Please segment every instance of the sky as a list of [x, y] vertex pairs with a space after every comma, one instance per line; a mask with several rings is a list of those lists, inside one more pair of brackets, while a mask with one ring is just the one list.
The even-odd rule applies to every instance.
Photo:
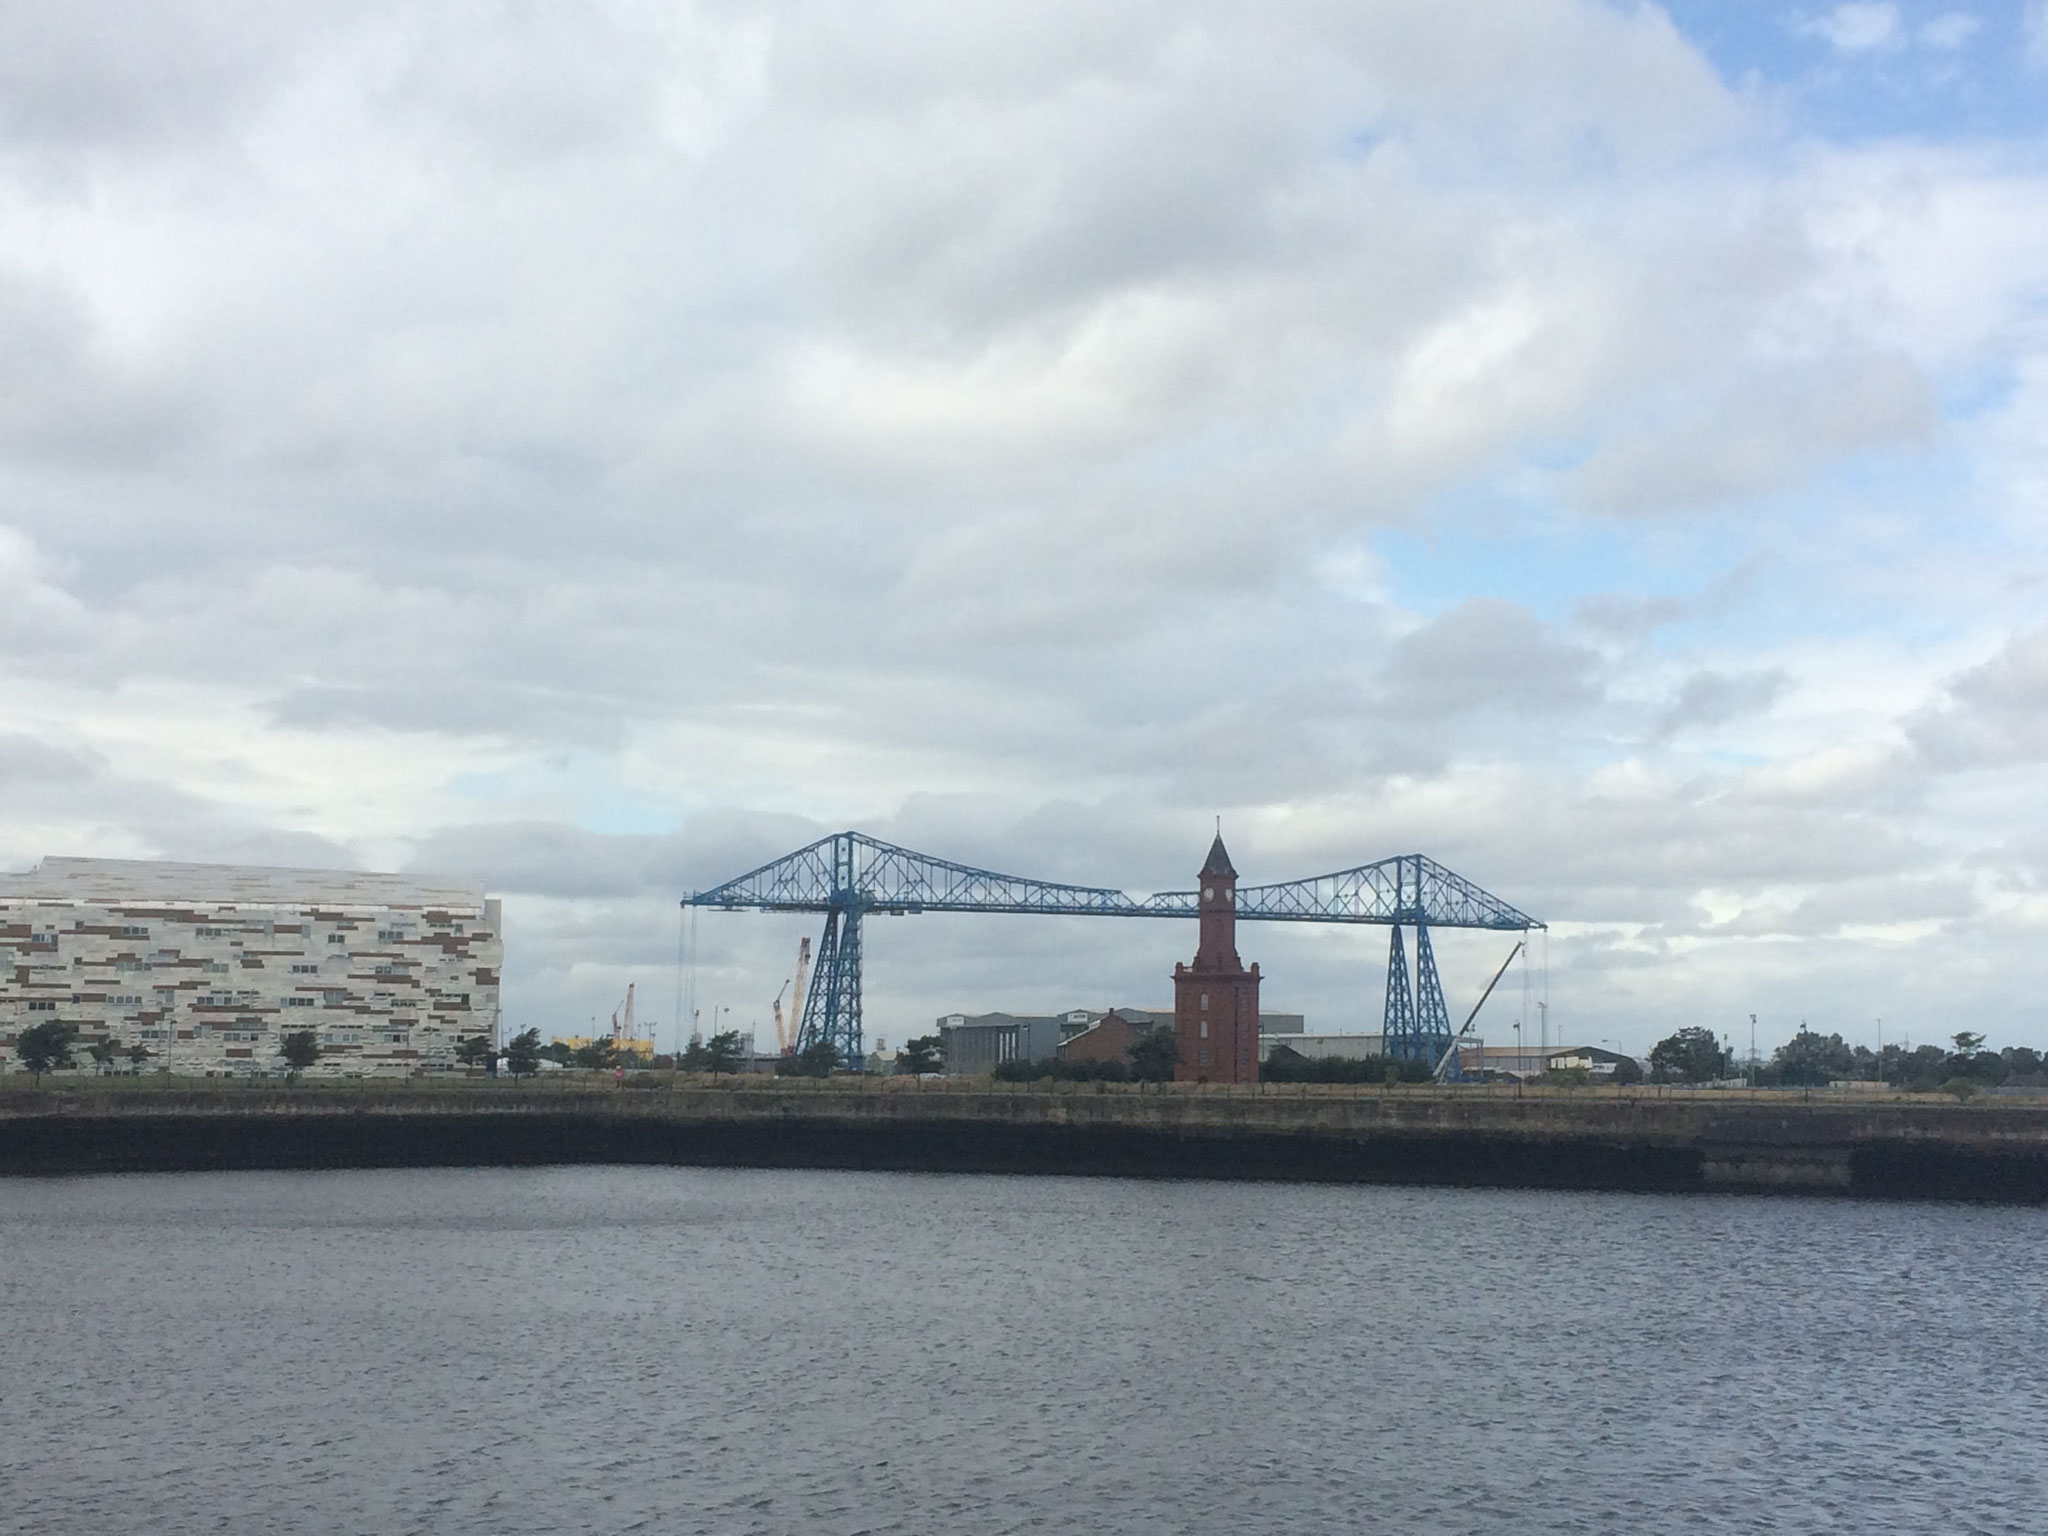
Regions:
[[[1856, 1040], [2048, 1042], [2048, 5], [1376, 0], [1278, 4], [489, 2], [0, 6], [0, 869], [59, 853], [466, 873], [506, 900], [505, 1027], [577, 1033], [635, 989], [669, 1044], [680, 1010], [763, 1030], [806, 919], [701, 913], [683, 972], [680, 899], [841, 827], [998, 870], [1144, 891], [1188, 887], [1218, 821], [1246, 884], [1425, 852], [1549, 924], [1474, 1027], [1502, 1044], [1547, 1000], [1550, 1037], [1638, 1050], [1689, 1024], [1772, 1045], [1803, 1023]], [[867, 1028], [895, 1045], [949, 1011], [1162, 1005], [1195, 937], [1168, 924], [927, 916], [871, 925]], [[1310, 1029], [1376, 1028], [1385, 956], [1379, 929], [1245, 929], [1269, 1008], [1306, 1012]], [[1439, 938], [1452, 1014], [1462, 1018], [1507, 950], [1497, 934]]]

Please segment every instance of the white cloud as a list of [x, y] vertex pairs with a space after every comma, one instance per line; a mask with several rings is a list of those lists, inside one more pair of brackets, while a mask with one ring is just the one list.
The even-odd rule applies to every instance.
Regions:
[[1897, 47], [1904, 38], [1899, 6], [1891, 3], [1843, 3], [1822, 14], [1803, 18], [1794, 27], [1801, 34], [1822, 38], [1838, 51], [1846, 53], [1864, 53]]
[[[571, 14], [365, 3], [305, 14], [231, 5], [113, 28], [103, 7], [16, 10], [0, 26], [0, 768], [10, 802], [5, 854], [163, 852], [476, 867], [516, 899], [509, 1005], [573, 1020], [670, 966], [677, 895], [847, 822], [987, 864], [1136, 886], [1184, 883], [1190, 835], [1223, 810], [1265, 879], [1422, 847], [1543, 914], [1631, 933], [1558, 945], [1580, 1015], [1628, 1028], [1646, 969], [1681, 1009], [1739, 991], [1751, 932], [1807, 941], [1834, 887], [1898, 877], [1937, 891], [2038, 808], [2018, 779], [2029, 569], [2048, 570], [2034, 527], [2048, 188], [2003, 145], [1817, 145], [1787, 134], [1777, 105], [1726, 85], [1660, 9], [1548, 0], [1457, 15], [1422, 0], [1231, 6], [661, 6], [618, 0]], [[887, 939], [940, 982], [878, 966], [876, 1006], [916, 1020], [972, 1000], [1143, 1001], [1179, 938], [926, 926]], [[1333, 1017], [1368, 990], [1355, 948], [1272, 934], [1293, 998]], [[784, 963], [780, 928], [716, 941], [735, 993]], [[2004, 849], [1981, 897], [2024, 932], [2030, 852]], [[1844, 40], [1902, 36], [1893, 7], [1838, 8]], [[1917, 749], [1935, 719], [1972, 732], [1964, 757]], [[1846, 986], [1851, 952], [1828, 950], [1813, 971]]]
[[1965, 11], [1949, 11], [1932, 18], [1919, 29], [1919, 38], [1925, 45], [1944, 51], [1952, 51], [1964, 47], [1982, 28], [1981, 18]]

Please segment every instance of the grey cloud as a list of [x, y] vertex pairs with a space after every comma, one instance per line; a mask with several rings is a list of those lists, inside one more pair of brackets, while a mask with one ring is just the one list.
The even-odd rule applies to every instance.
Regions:
[[1775, 668], [1737, 673], [1698, 671], [1687, 677], [1657, 726], [1659, 734], [1666, 736], [1690, 728], [1709, 728], [1768, 710], [1786, 692], [1791, 680], [1782, 669]]
[[622, 745], [627, 734], [623, 701], [592, 694], [507, 683], [485, 687], [455, 679], [424, 678], [410, 685], [401, 680], [301, 687], [274, 699], [270, 716], [280, 725], [321, 730], [373, 730], [509, 737], [524, 741], [611, 749]]
[[1908, 723], [1908, 735], [1923, 758], [1936, 767], [1949, 769], [2032, 763], [2048, 759], [2048, 625], [2012, 636], [1991, 659], [1952, 678], [1944, 702], [1918, 712]]
[[1753, 588], [1766, 562], [1754, 556], [1744, 560], [1697, 592], [1686, 594], [1662, 594], [1646, 597], [1623, 593], [1596, 593], [1581, 599], [1572, 612], [1575, 622], [1599, 633], [1626, 640], [1640, 640], [1656, 630], [1672, 625], [1720, 616]]
[[132, 7], [113, 0], [71, 0], [60, 7], [11, 6], [0, 11], [0, 137], [11, 144], [66, 149], [119, 145], [150, 150], [171, 142], [217, 133], [235, 110], [248, 105], [262, 91], [264, 71], [297, 43], [302, 22], [285, 9], [250, 0], [195, 6]]
[[75, 459], [86, 455], [107, 466], [150, 461], [186, 437], [194, 425], [193, 408], [156, 380], [125, 375], [107, 338], [99, 334], [83, 295], [58, 280], [24, 275], [0, 260], [0, 446], [23, 458]]
[[709, 888], [816, 839], [828, 829], [800, 818], [742, 811], [727, 811], [694, 816], [683, 831], [667, 834], [605, 834], [557, 822], [496, 822], [438, 829], [415, 841], [407, 869], [466, 874], [484, 881], [492, 891], [566, 899], [665, 896], [675, 902], [693, 890]]
[[15, 733], [0, 734], [0, 785], [14, 786], [30, 781], [62, 783], [74, 783], [95, 776], [105, 765], [105, 760], [97, 753], [55, 746], [36, 737]]
[[1690, 390], [1673, 398], [1662, 420], [1646, 420], [1617, 434], [1565, 479], [1565, 493], [1587, 508], [1607, 512], [1642, 512], [1702, 506], [1742, 498], [1800, 482], [1819, 464], [1848, 453], [1873, 448], [1918, 446], [1929, 437], [1939, 416], [1931, 382], [1911, 360], [1899, 355], [1849, 354], [1793, 365], [1780, 363], [1726, 380], [1717, 393]]
[[1470, 598], [1396, 642], [1386, 662], [1380, 687], [1382, 704], [1394, 719], [1433, 718], [1486, 709], [1521, 715], [1582, 710], [1599, 698], [1600, 659], [1594, 652], [1562, 638], [1522, 606], [1496, 599]]

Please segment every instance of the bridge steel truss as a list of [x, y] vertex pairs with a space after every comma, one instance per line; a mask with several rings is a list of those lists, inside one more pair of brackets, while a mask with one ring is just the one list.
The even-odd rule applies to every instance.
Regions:
[[[824, 926], [795, 1044], [798, 1050], [829, 1041], [845, 1065], [859, 1071], [865, 1055], [861, 1007], [862, 926], [867, 913], [963, 912], [1191, 919], [1199, 915], [1196, 890], [1164, 892], [1139, 900], [1119, 890], [1008, 875], [944, 860], [848, 830], [829, 836], [686, 900], [684, 906], [824, 914]], [[1382, 1047], [1389, 1056], [1437, 1064], [1452, 1044], [1452, 1029], [1429, 935], [1431, 927], [1524, 932], [1545, 925], [1423, 855], [1407, 854], [1309, 879], [1238, 889], [1235, 913], [1240, 920], [1383, 925], [1391, 929]], [[1411, 986], [1402, 928], [1415, 930], [1416, 968]]]

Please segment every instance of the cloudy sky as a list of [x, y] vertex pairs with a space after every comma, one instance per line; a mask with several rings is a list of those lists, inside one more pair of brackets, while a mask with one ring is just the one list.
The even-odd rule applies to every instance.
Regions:
[[[1985, 1029], [1996, 1044], [2048, 1042], [2048, 6], [2033, 4], [1342, 0], [1283, 3], [469, 3], [0, 5], [0, 868], [56, 853], [470, 871], [508, 901], [507, 1025], [569, 1031], [640, 982], [643, 1013], [674, 1014], [679, 897], [844, 825], [976, 864], [1141, 890], [1187, 886], [1218, 817], [1248, 883], [1425, 851], [1544, 919], [1554, 1031], [1641, 1048], [1685, 1023], [1779, 1040], [1802, 1020], [1865, 1041]], [[1194, 937], [1171, 924], [923, 918], [873, 925], [868, 1028], [895, 1041], [942, 1010], [1159, 1004]], [[1376, 1021], [1384, 936], [1258, 927], [1240, 946], [1267, 969], [1266, 1000], [1332, 1029]], [[699, 920], [695, 995], [762, 1027], [805, 922], [738, 913]], [[1468, 1008], [1505, 945], [1455, 934], [1442, 944], [1453, 1011]], [[1503, 1041], [1545, 984], [1540, 967], [1488, 1005], [1487, 1038]]]

